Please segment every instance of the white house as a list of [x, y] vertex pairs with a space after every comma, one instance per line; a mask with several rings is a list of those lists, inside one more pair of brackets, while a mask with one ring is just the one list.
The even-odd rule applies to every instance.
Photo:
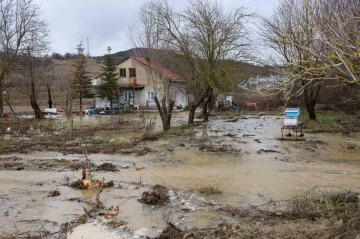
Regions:
[[[119, 99], [113, 101], [113, 109], [123, 109], [126, 105], [137, 106], [140, 108], [152, 108], [156, 107], [154, 100], [155, 93], [158, 97], [160, 101], [164, 94], [164, 82], [168, 82], [170, 86], [170, 93], [171, 97], [175, 102], [175, 106], [180, 107], [186, 107], [188, 104], [188, 99], [185, 82], [181, 77], [153, 62], [150, 62], [144, 58], [134, 57], [130, 57], [117, 65], [118, 77], [118, 83], [120, 87], [121, 95]], [[95, 98], [95, 104], [96, 108], [100, 108], [109, 109], [110, 103], [107, 99]], [[102, 75], [100, 75], [92, 82], [96, 85], [100, 85], [103, 81], [101, 79]]]

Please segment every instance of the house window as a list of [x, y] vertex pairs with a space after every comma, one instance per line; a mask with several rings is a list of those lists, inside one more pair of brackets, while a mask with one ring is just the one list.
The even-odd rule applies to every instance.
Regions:
[[129, 102], [132, 101], [132, 100], [134, 97], [132, 92], [125, 92], [124, 94], [124, 98], [125, 102]]
[[120, 77], [126, 77], [126, 69], [125, 68], [121, 68], [120, 67], [119, 72]]
[[154, 101], [155, 93], [156, 92], [148, 92], [148, 101]]
[[136, 77], [136, 68], [129, 68], [129, 76], [132, 77]]

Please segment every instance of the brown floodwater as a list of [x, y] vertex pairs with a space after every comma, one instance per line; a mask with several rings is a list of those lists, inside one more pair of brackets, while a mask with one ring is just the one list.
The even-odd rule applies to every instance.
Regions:
[[[198, 148], [198, 144], [190, 143], [186, 139], [182, 142], [186, 147], [177, 147], [166, 141], [153, 142], [153, 146], [159, 149], [158, 153], [150, 153], [140, 157], [128, 155], [113, 155], [95, 154], [89, 156], [94, 163], [109, 162], [131, 168], [109, 173], [98, 173], [96, 177], [121, 183], [124, 189], [116, 188], [104, 191], [101, 195], [107, 208], [116, 203], [121, 205], [118, 219], [127, 221], [132, 232], [128, 235], [134, 236], [133, 232], [141, 228], [163, 228], [169, 218], [180, 226], [200, 227], [231, 220], [223, 215], [219, 216], [208, 203], [223, 204], [238, 206], [260, 205], [273, 200], [285, 200], [304, 193], [316, 186], [322, 186], [330, 190], [348, 190], [359, 191], [360, 169], [360, 135], [355, 133], [350, 135], [334, 134], [305, 134], [305, 141], [280, 141], [276, 139], [282, 135], [280, 129], [282, 122], [277, 116], [264, 116], [245, 119], [240, 119], [236, 122], [227, 122], [223, 119], [214, 119], [196, 129], [196, 137], [200, 139], [207, 138], [215, 145], [227, 144], [241, 150], [241, 154], [236, 156], [225, 153], [202, 152]], [[89, 201], [93, 201], [93, 194], [88, 191], [74, 190], [62, 185], [65, 174], [74, 179], [80, 177], [80, 172], [70, 172], [0, 171], [0, 231], [5, 231], [17, 224], [18, 230], [27, 230], [34, 227], [34, 220], [37, 227], [45, 226], [47, 230], [57, 231], [60, 223], [73, 220], [76, 216], [84, 213], [83, 207], [91, 207], [86, 203], [66, 200], [70, 198], [79, 198]], [[153, 184], [160, 184], [172, 188], [171, 195], [173, 195], [172, 206], [161, 209], [145, 206], [137, 202], [142, 192], [149, 189]], [[110, 238], [121, 238], [125, 233], [107, 229], [103, 222], [96, 221], [77, 227], [70, 238]], [[35, 152], [28, 154], [13, 154], [24, 159], [45, 159], [49, 158], [66, 159], [84, 159], [83, 155], [65, 155], [55, 152]], [[219, 187], [223, 194], [207, 197], [197, 194], [196, 190], [205, 186]], [[54, 198], [47, 196], [47, 192], [58, 187], [62, 195]], [[144, 185], [138, 189], [132, 184], [125, 183], [141, 181]], [[134, 166], [145, 169], [136, 171]], [[175, 150], [165, 150], [172, 146]], [[186, 119], [179, 117], [178, 122]], [[265, 152], [270, 149], [275, 152]]]

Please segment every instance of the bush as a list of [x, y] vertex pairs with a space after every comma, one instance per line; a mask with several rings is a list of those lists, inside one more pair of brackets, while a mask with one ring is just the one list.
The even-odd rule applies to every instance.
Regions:
[[126, 106], [124, 112], [125, 113], [133, 113], [134, 111], [131, 106]]

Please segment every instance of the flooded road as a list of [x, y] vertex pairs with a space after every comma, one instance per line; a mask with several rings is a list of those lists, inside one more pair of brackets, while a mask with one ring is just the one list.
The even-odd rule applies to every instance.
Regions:
[[[95, 177], [114, 181], [116, 186], [112, 189], [105, 190], [100, 196], [107, 208], [114, 204], [120, 204], [120, 212], [117, 218], [127, 221], [132, 233], [118, 232], [107, 228], [102, 222], [93, 222], [77, 227], [70, 238], [102, 238], [128, 235], [135, 236], [134, 231], [143, 228], [164, 228], [168, 219], [182, 227], [199, 227], [234, 220], [223, 215], [219, 216], [212, 205], [227, 205], [246, 207], [263, 204], [271, 201], [285, 200], [304, 193], [316, 186], [328, 186], [348, 190], [359, 191], [360, 169], [360, 134], [345, 135], [337, 134], [305, 134], [305, 141], [280, 141], [276, 139], [281, 136], [281, 119], [275, 116], [249, 117], [233, 121], [215, 118], [205, 125], [196, 128], [196, 140], [181, 139], [180, 141], [163, 140], [147, 143], [154, 150], [142, 156], [124, 155], [93, 154], [88, 157], [96, 164], [107, 162], [124, 167], [130, 167], [116, 172], [96, 173]], [[57, 231], [61, 223], [74, 220], [75, 215], [80, 215], [93, 199], [93, 193], [86, 190], [75, 190], [63, 185], [65, 174], [73, 179], [81, 178], [81, 173], [63, 168], [58, 168], [53, 171], [0, 171], [0, 231], [7, 231], [15, 225], [19, 231], [29, 231], [29, 223], [40, 219], [35, 226], [51, 231]], [[158, 208], [145, 206], [137, 201], [143, 191], [147, 190], [156, 183], [171, 188], [172, 201], [170, 207]], [[34, 152], [29, 154], [14, 154], [5, 156], [15, 156], [26, 160], [41, 159], [50, 159], [85, 160], [83, 155], [64, 154], [53, 152]], [[200, 143], [205, 140], [213, 145], [230, 145], [242, 153], [236, 155], [222, 152], [206, 152], [199, 150]], [[196, 191], [203, 186], [215, 186], [223, 192], [219, 195], [205, 196]], [[55, 198], [47, 197], [47, 191], [59, 188], [61, 195]], [[135, 183], [142, 182], [142, 187], [138, 188]]]

